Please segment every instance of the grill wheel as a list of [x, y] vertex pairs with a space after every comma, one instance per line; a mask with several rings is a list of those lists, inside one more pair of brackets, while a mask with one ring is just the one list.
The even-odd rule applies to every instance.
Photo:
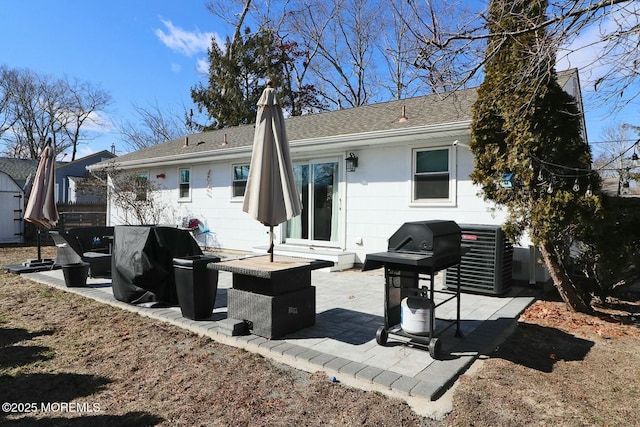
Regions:
[[437, 359], [438, 356], [440, 352], [441, 347], [441, 343], [439, 339], [437, 338], [432, 338], [429, 343], [428, 348], [429, 353], [430, 355], [433, 359]]
[[385, 327], [383, 326], [382, 326], [378, 328], [376, 335], [376, 342], [379, 344], [377, 345], [386, 346], [387, 341], [388, 337], [388, 333]]

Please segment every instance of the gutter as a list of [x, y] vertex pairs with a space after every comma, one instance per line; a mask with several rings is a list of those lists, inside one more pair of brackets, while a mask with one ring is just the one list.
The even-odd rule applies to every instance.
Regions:
[[[376, 146], [416, 141], [415, 136], [419, 135], [425, 138], [429, 136], [439, 138], [454, 137], [463, 131], [468, 131], [472, 120], [466, 120], [444, 124], [419, 126], [408, 128], [366, 132], [355, 134], [341, 135], [290, 141], [290, 149], [292, 154], [314, 151], [333, 151], [343, 149], [353, 149], [357, 147]], [[121, 162], [116, 159], [88, 166], [88, 171], [102, 170], [106, 165], [115, 163], [120, 169], [137, 169], [143, 167], [147, 168], [188, 164], [197, 164], [251, 157], [252, 144], [245, 146], [173, 155], [151, 158], [139, 159]]]

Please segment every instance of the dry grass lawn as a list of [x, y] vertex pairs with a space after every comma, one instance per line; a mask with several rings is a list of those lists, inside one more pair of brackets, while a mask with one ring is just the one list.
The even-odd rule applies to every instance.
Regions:
[[[640, 407], [637, 403], [640, 392], [640, 311], [637, 294], [630, 294], [615, 307], [602, 308], [597, 316], [572, 315], [558, 301], [538, 301], [524, 314], [515, 333], [488, 358], [479, 371], [462, 377], [454, 395], [454, 410], [446, 419], [437, 421], [418, 416], [404, 402], [330, 382], [324, 373], [310, 374], [273, 363], [260, 356], [226, 346], [166, 324], [29, 281], [23, 277], [3, 272], [0, 276], [0, 401], [10, 403], [0, 411], [0, 424], [11, 426], [139, 426], [150, 425], [227, 426], [299, 425], [444, 426], [598, 425], [607, 426], [640, 425]], [[4, 265], [32, 258], [37, 250], [30, 248], [0, 248], [0, 262]], [[44, 256], [54, 256], [52, 247], [43, 250]]]

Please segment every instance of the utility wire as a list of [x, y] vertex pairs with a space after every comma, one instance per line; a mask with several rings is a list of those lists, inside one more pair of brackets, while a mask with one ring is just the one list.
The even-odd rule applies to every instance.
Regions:
[[[640, 142], [640, 138], [629, 147], [605, 164], [596, 169], [588, 169], [565, 166], [551, 162], [547, 162], [531, 154], [531, 158], [543, 166], [551, 166], [560, 169], [575, 171], [575, 174], [569, 174], [555, 173], [547, 168], [545, 168], [548, 172], [557, 177], [572, 178], [576, 178], [593, 174], [599, 171], [612, 170], [617, 170], [620, 168], [607, 169], [607, 166], [622, 158]], [[578, 172], [583, 172], [583, 174], [578, 174]], [[629, 142], [634, 140], [625, 140]], [[633, 166], [634, 169], [639, 166]]]

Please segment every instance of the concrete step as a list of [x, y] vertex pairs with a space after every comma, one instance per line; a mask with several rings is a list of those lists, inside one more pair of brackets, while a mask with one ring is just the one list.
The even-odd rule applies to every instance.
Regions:
[[[354, 267], [356, 256], [355, 252], [349, 252], [338, 249], [315, 247], [288, 245], [276, 245], [274, 251], [274, 255], [288, 256], [309, 259], [315, 259], [334, 262], [334, 266], [327, 269], [332, 272], [347, 270]], [[259, 246], [253, 248], [254, 252], [263, 254], [268, 252], [268, 246]]]

